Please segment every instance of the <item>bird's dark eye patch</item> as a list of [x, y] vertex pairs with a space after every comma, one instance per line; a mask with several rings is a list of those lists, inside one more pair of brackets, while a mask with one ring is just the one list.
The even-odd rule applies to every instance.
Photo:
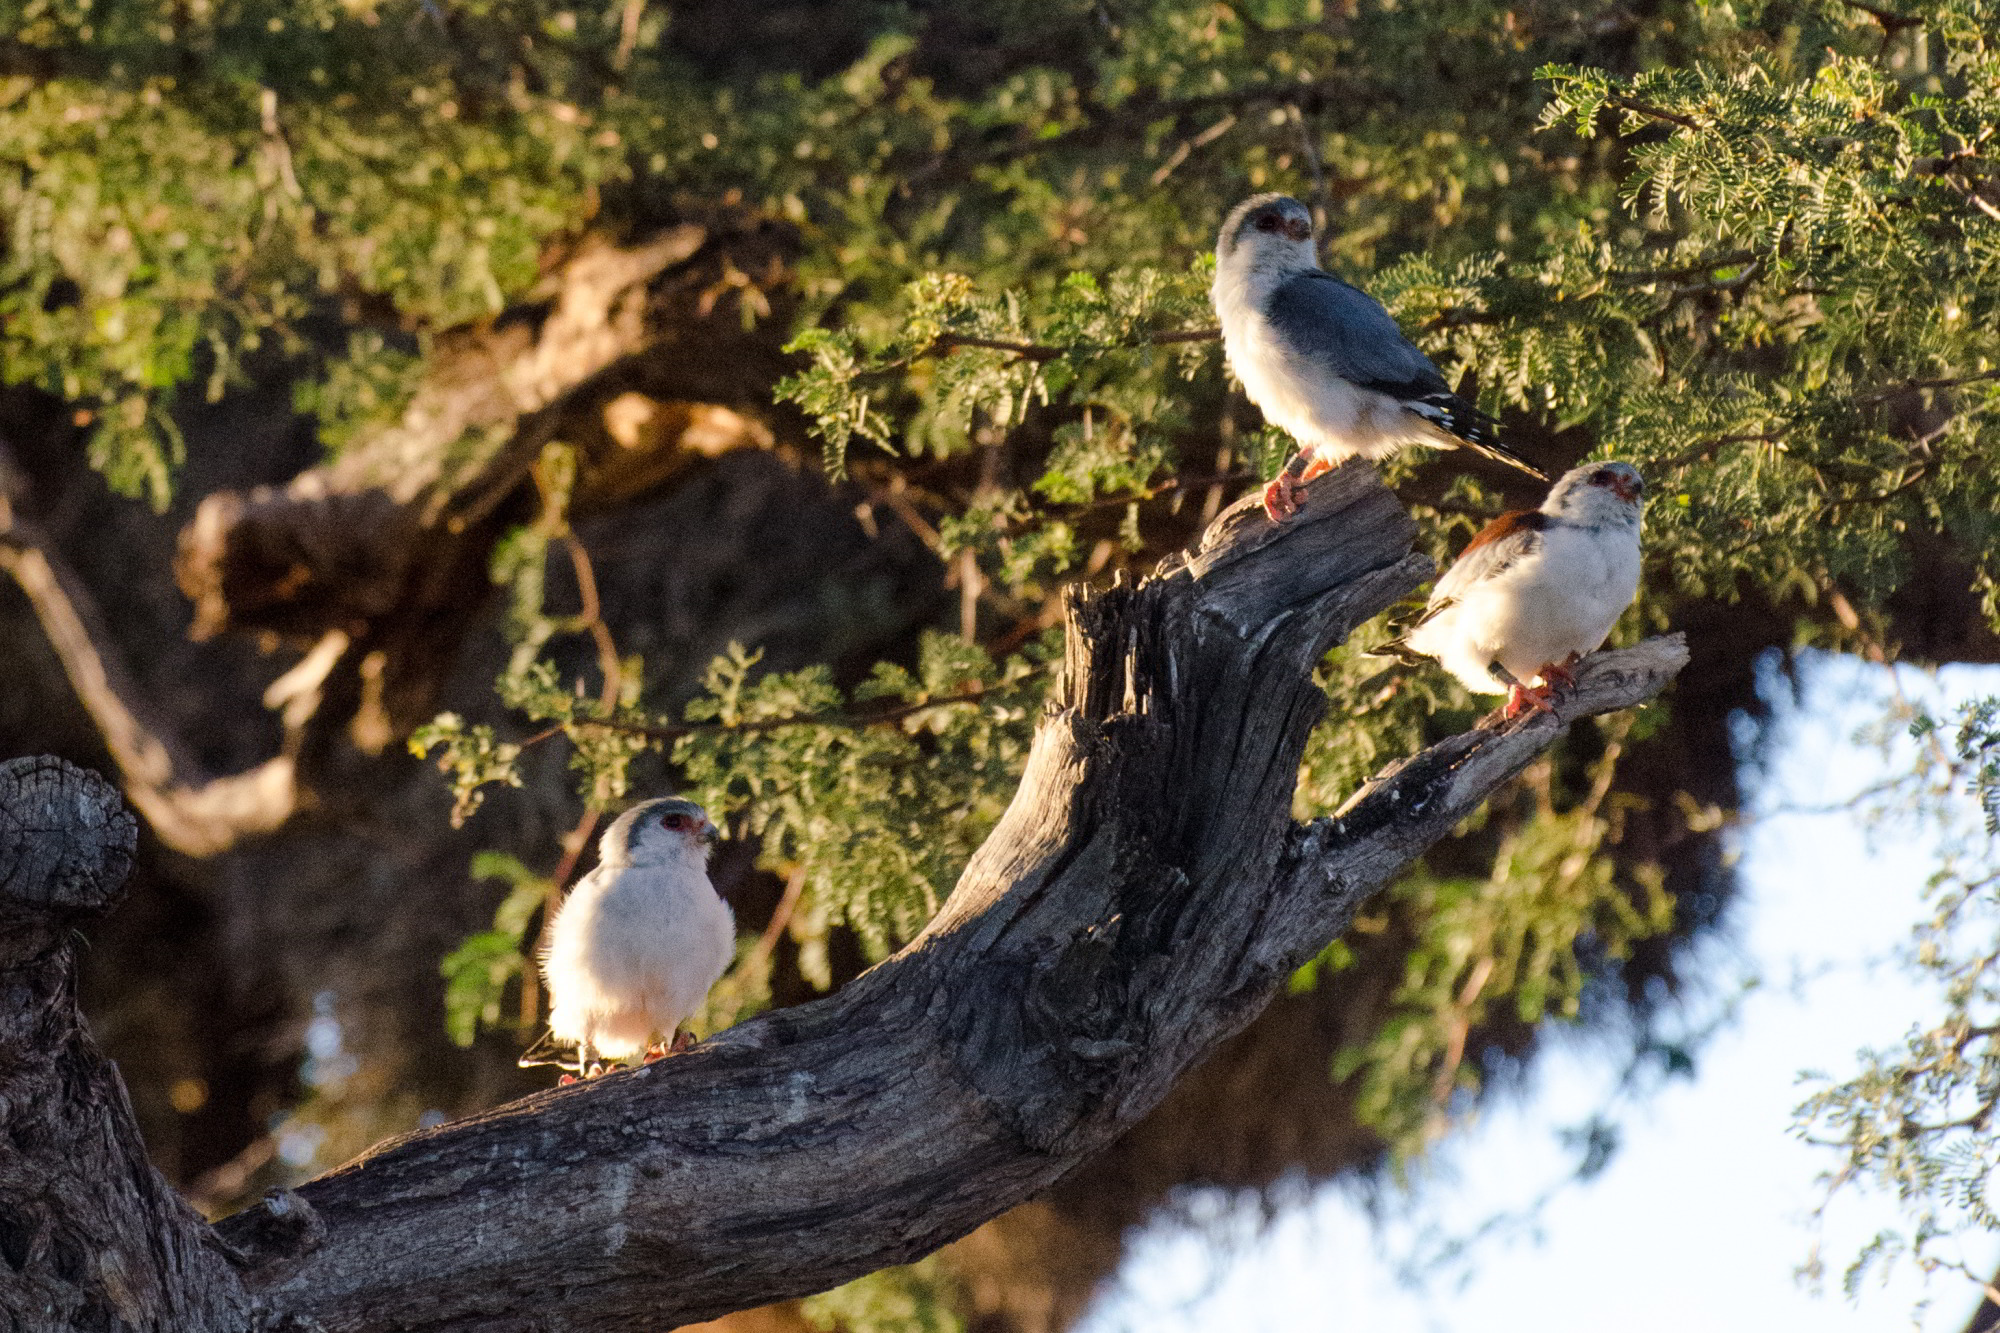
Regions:
[[686, 816], [678, 813], [663, 816], [661, 822], [663, 827], [671, 830], [678, 831], [684, 830], [688, 825], [688, 820]]
[[1258, 218], [1255, 225], [1261, 231], [1268, 232], [1277, 231], [1281, 223], [1277, 216], [1268, 214]]
[[1615, 485], [1617, 475], [1607, 469], [1601, 469], [1591, 474], [1590, 481], [1593, 485], [1607, 486]]

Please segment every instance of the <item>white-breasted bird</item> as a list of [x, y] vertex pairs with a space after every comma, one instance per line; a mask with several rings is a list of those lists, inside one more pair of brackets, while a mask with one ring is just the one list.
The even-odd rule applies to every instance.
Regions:
[[1639, 580], [1643, 480], [1631, 464], [1614, 461], [1579, 465], [1558, 480], [1539, 509], [1504, 513], [1475, 535], [1434, 587], [1423, 615], [1399, 640], [1381, 651], [1408, 661], [1431, 657], [1474, 693], [1508, 693], [1507, 717], [1517, 716], [1525, 707], [1546, 712], [1554, 689], [1574, 684], [1571, 668], [1583, 656], [1598, 649], [1636, 594]]
[[568, 1064], [554, 1050], [574, 1047], [576, 1071], [588, 1074], [598, 1058], [627, 1061], [680, 1048], [680, 1025], [696, 1011], [733, 959], [735, 933], [733, 913], [712, 886], [705, 866], [717, 830], [699, 805], [683, 798], [660, 798], [642, 802], [616, 818], [599, 841], [599, 864], [578, 882], [557, 911], [540, 964], [551, 1002], [550, 1033], [520, 1058], [522, 1064]]
[[1300, 443], [1303, 472], [1283, 474], [1265, 489], [1265, 508], [1275, 523], [1295, 512], [1302, 484], [1350, 457], [1377, 460], [1406, 445], [1466, 447], [1547, 480], [1544, 474], [1498, 442], [1494, 421], [1452, 392], [1430, 359], [1409, 341], [1381, 303], [1321, 268], [1314, 245], [1311, 213], [1296, 199], [1270, 192], [1243, 201], [1228, 215], [1218, 236], [1212, 298], [1220, 321], [1227, 360], [1253, 404]]

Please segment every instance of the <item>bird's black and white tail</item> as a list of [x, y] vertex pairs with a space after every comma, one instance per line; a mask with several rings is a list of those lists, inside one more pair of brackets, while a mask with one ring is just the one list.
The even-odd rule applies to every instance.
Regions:
[[1505, 463], [1545, 482], [1551, 479], [1545, 473], [1499, 442], [1496, 421], [1457, 396], [1448, 392], [1435, 394], [1404, 403], [1407, 409], [1431, 422], [1465, 447], [1493, 460]]
[[543, 1066], [552, 1066], [570, 1072], [580, 1072], [582, 1068], [581, 1054], [578, 1050], [556, 1043], [552, 1032], [546, 1032], [517, 1059], [517, 1067], [528, 1068]]

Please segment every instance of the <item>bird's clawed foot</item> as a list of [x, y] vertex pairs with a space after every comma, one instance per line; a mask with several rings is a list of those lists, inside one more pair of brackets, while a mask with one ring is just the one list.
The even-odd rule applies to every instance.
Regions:
[[1528, 686], [1510, 679], [1508, 701], [1503, 712], [1503, 720], [1511, 721], [1526, 713], [1553, 713], [1556, 700], [1574, 691], [1577, 681], [1574, 669], [1581, 659], [1581, 654], [1573, 652], [1560, 663], [1543, 664], [1538, 673], [1539, 685]]
[[1577, 683], [1574, 669], [1581, 659], [1580, 654], [1572, 652], [1560, 663], [1545, 664], [1540, 670], [1539, 675], [1545, 686], [1549, 691], [1566, 694], [1574, 690]]
[[677, 1029], [670, 1041], [649, 1046], [643, 1056], [643, 1062], [650, 1063], [668, 1056], [682, 1053], [694, 1046], [694, 1039], [691, 1033]]
[[1547, 685], [1527, 686], [1517, 682], [1510, 685], [1508, 700], [1502, 712], [1503, 721], [1512, 721], [1527, 713], [1553, 712], [1553, 687]]
[[1297, 513], [1303, 502], [1308, 482], [1333, 469], [1332, 463], [1317, 455], [1311, 455], [1302, 470], [1295, 471], [1290, 466], [1268, 485], [1263, 494], [1263, 506], [1272, 524], [1281, 523]]

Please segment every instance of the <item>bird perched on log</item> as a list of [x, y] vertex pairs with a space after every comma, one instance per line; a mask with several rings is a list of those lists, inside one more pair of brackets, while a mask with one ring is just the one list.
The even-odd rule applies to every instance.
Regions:
[[[653, 1058], [683, 1048], [680, 1025], [696, 1010], [733, 959], [734, 914], [712, 887], [705, 865], [717, 831], [699, 804], [678, 797], [646, 800], [615, 819], [599, 841], [599, 864], [574, 887], [555, 916], [540, 965], [551, 1000], [550, 1032], [521, 1057], [521, 1065], [554, 1064], [588, 1075], [601, 1059]], [[560, 1053], [573, 1047], [573, 1064]]]
[[1212, 296], [1220, 322], [1227, 359], [1251, 401], [1301, 444], [1302, 472], [1289, 470], [1267, 486], [1263, 502], [1274, 523], [1296, 513], [1303, 484], [1348, 458], [1381, 459], [1403, 446], [1466, 447], [1546, 480], [1547, 476], [1498, 442], [1494, 421], [1452, 392], [1434, 365], [1405, 335], [1381, 303], [1319, 267], [1310, 213], [1300, 201], [1276, 193], [1246, 199], [1229, 214], [1218, 236]]
[[1501, 514], [1476, 535], [1434, 587], [1422, 617], [1397, 641], [1378, 651], [1412, 662], [1432, 657], [1473, 693], [1507, 693], [1506, 718], [1526, 710], [1549, 711], [1556, 690], [1574, 685], [1573, 666], [1600, 646], [1636, 594], [1640, 572], [1640, 534], [1644, 481], [1630, 464], [1614, 461], [1582, 465], [1563, 474], [1539, 509]]

